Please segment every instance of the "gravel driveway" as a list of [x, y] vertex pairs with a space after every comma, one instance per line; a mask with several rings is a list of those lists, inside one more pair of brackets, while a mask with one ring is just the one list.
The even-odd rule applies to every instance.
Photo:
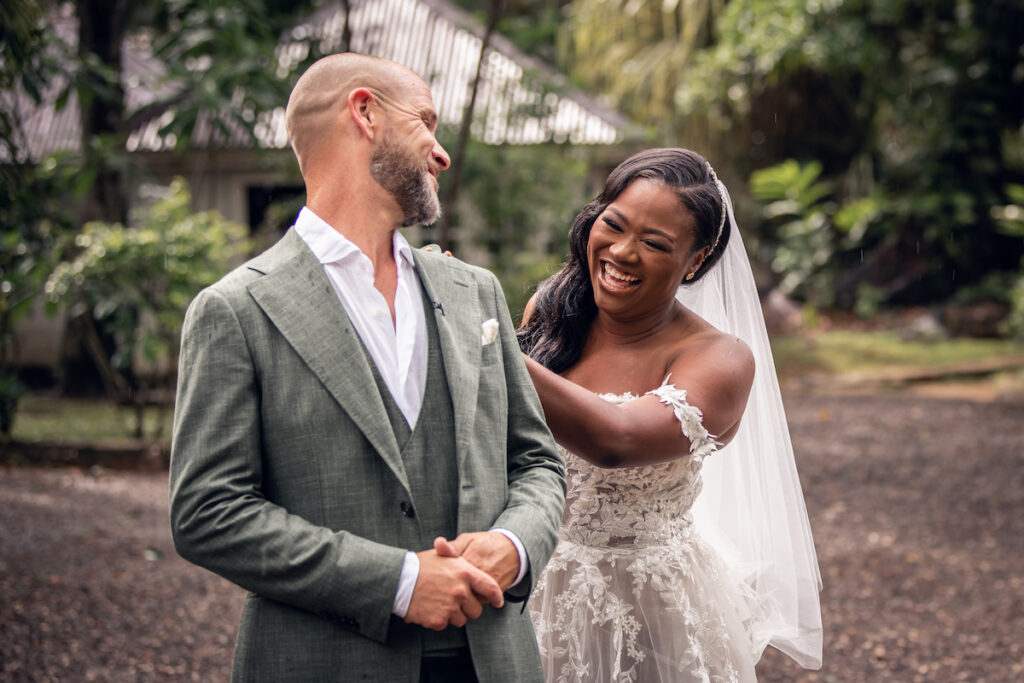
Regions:
[[[824, 669], [806, 673], [769, 648], [759, 667], [761, 681], [1011, 681], [1024, 679], [1024, 455], [1024, 403], [972, 403], [886, 394], [882, 396], [791, 396], [786, 402], [825, 585], [822, 598], [826, 636]], [[167, 528], [166, 473], [0, 468], [0, 681], [226, 681], [243, 592], [225, 581], [176, 557]]]

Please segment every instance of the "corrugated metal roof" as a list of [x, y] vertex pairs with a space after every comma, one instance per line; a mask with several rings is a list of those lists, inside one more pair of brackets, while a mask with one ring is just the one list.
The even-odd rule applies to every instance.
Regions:
[[[633, 128], [622, 116], [567, 86], [565, 79], [549, 67], [524, 54], [502, 36], [494, 35], [485, 58], [472, 136], [488, 144], [533, 144], [551, 141], [579, 144], [614, 144]], [[384, 57], [408, 66], [430, 85], [441, 123], [458, 124], [469, 100], [484, 29], [469, 15], [442, 0], [352, 0], [349, 21], [353, 51]], [[79, 126], [74, 95], [60, 112], [51, 105], [32, 107], [21, 97], [14, 104], [25, 124], [27, 157], [37, 160], [55, 151], [79, 149]], [[309, 46], [315, 43], [324, 54], [340, 50], [345, 17], [341, 2], [326, 6], [287, 33], [276, 51], [279, 64], [288, 73], [308, 55]], [[142, 34], [125, 41], [122, 76], [129, 113], [166, 95], [169, 85], [157, 85], [166, 69], [152, 55], [148, 38]], [[198, 120], [190, 145], [199, 149], [249, 148], [253, 143], [247, 134], [230, 121], [220, 127], [209, 113]], [[177, 141], [171, 136], [160, 136], [159, 131], [169, 120], [170, 112], [133, 130], [127, 142], [128, 151], [161, 151], [171, 149]], [[287, 146], [283, 106], [258, 115], [255, 129], [259, 146], [278, 150]], [[71, 43], [76, 36], [75, 18], [66, 11], [54, 24]], [[51, 102], [61, 86], [53, 84]]]

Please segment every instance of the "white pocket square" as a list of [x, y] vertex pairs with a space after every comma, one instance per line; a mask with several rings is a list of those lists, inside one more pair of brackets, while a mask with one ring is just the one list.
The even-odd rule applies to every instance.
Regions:
[[482, 345], [487, 345], [493, 342], [497, 337], [499, 329], [499, 324], [497, 320], [493, 318], [483, 321], [482, 326], [481, 341]]

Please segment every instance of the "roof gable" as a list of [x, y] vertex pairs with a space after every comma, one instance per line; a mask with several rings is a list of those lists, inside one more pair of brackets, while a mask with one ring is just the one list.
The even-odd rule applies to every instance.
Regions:
[[[525, 54], [500, 34], [494, 34], [485, 56], [471, 136], [488, 144], [532, 144], [550, 142], [596, 145], [614, 144], [635, 130], [624, 117], [568, 86], [565, 78], [546, 65]], [[471, 16], [443, 0], [350, 0], [349, 22], [352, 51], [383, 57], [410, 67], [430, 85], [442, 124], [458, 124], [468, 103], [482, 43], [483, 28]], [[311, 43], [325, 54], [342, 50], [345, 9], [340, 1], [325, 6], [285, 34], [275, 55], [282, 70], [291, 71], [308, 55]], [[51, 104], [33, 107], [21, 102], [28, 157], [37, 160], [50, 153], [79, 147], [77, 104], [73, 97], [60, 112]], [[165, 68], [152, 54], [148, 38], [135, 35], [124, 42], [122, 77], [129, 113], [165, 95], [168, 85], [160, 85]], [[248, 134], [230, 121], [218, 126], [211, 113], [200, 118], [190, 140], [192, 149], [242, 149], [254, 146]], [[136, 127], [127, 138], [128, 151], [162, 151], [173, 149], [177, 139], [159, 132], [173, 114], [167, 112]], [[269, 150], [287, 147], [283, 105], [258, 115], [255, 128], [258, 146]], [[72, 43], [76, 34], [74, 17], [63, 16], [55, 26]]]

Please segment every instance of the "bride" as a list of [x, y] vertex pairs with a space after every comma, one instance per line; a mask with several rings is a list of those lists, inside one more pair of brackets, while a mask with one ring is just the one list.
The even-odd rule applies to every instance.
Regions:
[[771, 643], [807, 668], [821, 667], [820, 576], [756, 290], [725, 187], [702, 156], [684, 149], [654, 149], [633, 156], [613, 170], [600, 194], [584, 208], [571, 227], [571, 256], [565, 268], [542, 284], [527, 307], [519, 338], [550, 427], [566, 457], [568, 496], [559, 543], [529, 603], [548, 682], [753, 681], [762, 650]]

